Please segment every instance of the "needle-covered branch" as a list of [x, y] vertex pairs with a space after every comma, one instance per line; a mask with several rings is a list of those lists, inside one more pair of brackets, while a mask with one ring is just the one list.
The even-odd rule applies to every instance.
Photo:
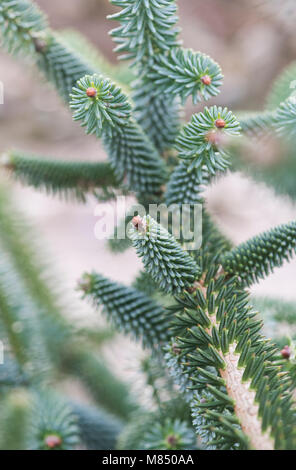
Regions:
[[160, 289], [168, 293], [176, 293], [180, 292], [191, 285], [200, 273], [200, 269], [192, 258], [181, 246], [170, 233], [159, 224], [151, 216], [146, 216], [142, 218], [139, 215], [133, 218], [133, 227], [131, 230], [131, 236], [133, 245], [136, 249], [138, 256], [141, 257], [146, 270], [157, 283]]
[[29, 186], [39, 189], [44, 190], [48, 193], [53, 195], [57, 194], [66, 198], [74, 198], [81, 202], [85, 202], [87, 194], [96, 194], [111, 195], [113, 190], [118, 187], [118, 182], [109, 163], [105, 162], [83, 162], [52, 159], [25, 154], [17, 151], [11, 151], [4, 154], [0, 161], [0, 166], [6, 169], [17, 179]]
[[282, 266], [285, 261], [289, 261], [296, 251], [296, 222], [291, 222], [277, 227], [261, 234], [243, 243], [224, 255], [221, 261], [225, 272], [231, 275], [238, 275], [244, 285], [250, 285], [265, 277], [275, 269], [273, 268]]
[[117, 86], [101, 76], [94, 75], [85, 77], [78, 82], [71, 95], [72, 100], [70, 105], [74, 112], [74, 120], [81, 121], [88, 134], [94, 134], [98, 137], [103, 137], [103, 141], [108, 153], [110, 163], [118, 179], [125, 179], [129, 188], [141, 193], [152, 193], [160, 190], [160, 185], [165, 181], [165, 167], [156, 150], [131, 116], [131, 107], [127, 98]]
[[168, 330], [169, 321], [163, 308], [143, 293], [131, 287], [127, 287], [112, 281], [100, 275], [95, 274], [85, 274], [80, 282], [79, 286], [84, 293], [86, 298], [91, 298], [96, 306], [102, 305], [107, 316], [119, 330], [131, 335], [136, 339], [141, 340], [144, 346], [152, 348], [157, 348], [171, 337]]

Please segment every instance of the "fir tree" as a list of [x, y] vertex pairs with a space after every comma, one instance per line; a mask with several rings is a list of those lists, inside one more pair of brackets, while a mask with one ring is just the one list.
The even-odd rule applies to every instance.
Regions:
[[[132, 247], [143, 262], [144, 270], [131, 286], [120, 285], [99, 273], [83, 274], [78, 286], [84, 297], [91, 300], [96, 308], [103, 311], [113, 330], [94, 331], [69, 324], [31, 248], [32, 240], [23, 238], [23, 222], [14, 223], [6, 188], [0, 191], [0, 330], [5, 342], [6, 363], [0, 367], [0, 409], [5, 411], [0, 431], [0, 448], [67, 449], [194, 449], [200, 446], [205, 449], [296, 449], [295, 376], [295, 343], [293, 338], [267, 339], [264, 329], [282, 321], [295, 325], [295, 308], [280, 301], [253, 299], [245, 289], [293, 257], [296, 245], [296, 229], [293, 221], [258, 235], [235, 247], [222, 235], [204, 207], [202, 247], [188, 252], [184, 240], [176, 241], [170, 224], [166, 229], [149, 215], [132, 217], [129, 240], [112, 244], [115, 249]], [[204, 203], [203, 189], [222, 174], [235, 168], [233, 154], [240, 134], [249, 139], [271, 132], [279, 138], [295, 139], [296, 102], [286, 90], [286, 85], [295, 75], [295, 63], [280, 78], [267, 99], [268, 107], [262, 112], [233, 114], [231, 110], [214, 105], [194, 114], [189, 122], [181, 128], [179, 112], [189, 96], [194, 104], [218, 96], [223, 77], [220, 66], [206, 54], [182, 48], [180, 44], [176, 0], [111, 0], [120, 10], [109, 18], [120, 23], [111, 33], [122, 59], [128, 60], [133, 72], [106, 63], [80, 35], [53, 32], [42, 12], [30, 0], [3, 0], [0, 5], [0, 25], [2, 45], [9, 53], [31, 58], [37, 68], [56, 90], [86, 132], [102, 140], [108, 158], [106, 162], [56, 160], [9, 150], [2, 157], [0, 166], [23, 183], [51, 193], [87, 201], [87, 194], [109, 199], [119, 192], [132, 193], [145, 208], [153, 202], [177, 206]], [[141, 366], [154, 403], [146, 408], [108, 366], [101, 347], [116, 332], [127, 334], [149, 351]], [[61, 376], [75, 378], [91, 397], [94, 404], [77, 403], [55, 390]], [[252, 305], [253, 301], [262, 311], [262, 319]]]

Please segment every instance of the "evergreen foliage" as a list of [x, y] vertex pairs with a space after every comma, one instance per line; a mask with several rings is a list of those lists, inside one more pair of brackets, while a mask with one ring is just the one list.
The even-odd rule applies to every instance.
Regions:
[[[135, 121], [131, 119], [131, 109], [127, 99], [120, 89], [109, 81], [100, 76], [87, 76], [78, 82], [78, 87], [73, 89], [71, 107], [74, 111], [74, 119], [82, 122], [82, 126], [86, 126], [86, 133], [90, 134], [95, 133], [97, 137], [102, 137], [113, 169], [119, 180], [126, 178], [129, 188], [142, 193], [156, 192], [164, 181], [164, 167], [155, 149]], [[94, 96], [88, 96], [88, 90], [94, 89]]]
[[132, 241], [138, 255], [142, 258], [145, 268], [161, 289], [168, 293], [177, 293], [189, 286], [194, 282], [196, 276], [200, 274], [199, 268], [195, 262], [189, 254], [185, 252], [172, 235], [154, 220], [150, 216], [146, 216], [142, 219], [138, 216], [135, 221], [135, 225], [131, 232]]
[[141, 338], [144, 346], [156, 347], [169, 338], [168, 329], [168, 322], [163, 308], [144, 294], [130, 287], [126, 287], [111, 281], [103, 276], [94, 273], [92, 274], [85, 274], [80, 282], [80, 287], [82, 291], [94, 301], [95, 305], [103, 305], [104, 310], [117, 329], [126, 333], [131, 333], [136, 339]]
[[30, 424], [31, 429], [30, 434], [32, 441], [31, 448], [37, 450], [69, 450], [74, 449], [78, 442], [79, 430], [76, 417], [70, 407], [59, 397], [54, 394], [50, 394], [46, 392], [40, 392], [34, 398], [32, 404], [32, 420]]
[[[296, 374], [294, 326], [296, 315], [294, 305], [272, 300], [254, 300], [262, 315], [254, 309], [247, 288], [293, 257], [296, 246], [296, 222], [279, 226], [234, 247], [221, 232], [205, 206], [202, 215], [202, 247], [188, 252], [183, 239], [176, 241], [172, 223], [165, 228], [149, 215], [132, 217], [129, 239], [109, 241], [115, 249], [133, 246], [145, 266], [130, 288], [94, 272], [82, 276], [79, 287], [85, 297], [102, 310], [114, 328], [81, 327], [65, 316], [38, 261], [31, 237], [24, 235], [25, 227], [15, 214], [8, 197], [8, 191], [0, 189], [0, 338], [4, 340], [5, 363], [0, 365], [0, 411], [3, 418], [0, 428], [0, 449], [26, 448], [50, 450], [78, 449], [135, 449], [194, 450], [200, 445], [206, 449], [296, 449], [296, 429], [295, 396]], [[108, 198], [117, 191], [131, 191], [147, 211], [150, 203], [193, 206], [204, 202], [203, 188], [231, 167], [233, 138], [242, 132], [247, 140], [270, 133], [285, 140], [295, 137], [296, 108], [289, 84], [294, 75], [295, 64], [278, 80], [268, 98], [268, 107], [261, 112], [240, 114], [240, 123], [231, 111], [215, 104], [196, 113], [180, 131], [180, 109], [190, 95], [194, 104], [217, 96], [223, 78], [220, 66], [205, 54], [182, 48], [178, 40], [177, 8], [175, 0], [110, 0], [121, 10], [109, 17], [121, 24], [110, 32], [123, 59], [129, 59], [136, 81], [126, 68], [111, 66], [77, 33], [57, 33], [51, 30], [45, 17], [35, 4], [26, 0], [3, 0], [0, 5], [0, 27], [2, 43], [7, 52], [30, 56], [87, 132], [102, 140], [110, 162], [73, 162], [40, 158], [14, 151], [7, 152], [1, 164], [24, 183], [35, 188], [85, 201], [88, 193]], [[126, 333], [148, 350], [139, 368], [146, 387], [150, 390], [151, 404], [143, 403], [109, 367], [102, 346], [113, 338], [113, 331]], [[74, 380], [89, 394], [92, 405], [62, 398], [58, 391], [60, 378]], [[289, 324], [289, 337], [278, 335], [277, 327]], [[125, 217], [122, 223], [126, 226], [131, 217]]]
[[249, 285], [268, 275], [276, 267], [281, 266], [284, 262], [289, 260], [295, 252], [296, 246], [296, 225], [294, 221], [287, 224], [282, 225], [255, 237], [240, 245], [224, 255], [222, 259], [222, 264], [226, 273], [238, 275], [244, 284]]
[[65, 161], [20, 153], [15, 150], [3, 155], [0, 165], [10, 171], [14, 177], [24, 183], [37, 189], [45, 190], [49, 194], [53, 195], [58, 194], [66, 199], [72, 197], [82, 202], [86, 202], [86, 195], [89, 193], [98, 194], [102, 193], [104, 197], [112, 195], [112, 189], [117, 188], [118, 184], [111, 166], [106, 162], [77, 162]]

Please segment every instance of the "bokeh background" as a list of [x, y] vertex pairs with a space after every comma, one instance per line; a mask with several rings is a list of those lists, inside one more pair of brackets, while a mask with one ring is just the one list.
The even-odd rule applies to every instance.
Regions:
[[[263, 108], [266, 96], [273, 81], [284, 67], [296, 58], [296, 7], [293, 0], [181, 0], [179, 4], [179, 13], [182, 30], [181, 37], [185, 46], [207, 53], [221, 65], [225, 78], [221, 93], [213, 102], [234, 110], [258, 110]], [[6, 174], [0, 173], [0, 180], [6, 182], [19, 208], [35, 227], [36, 236], [43, 248], [43, 256], [52, 266], [53, 275], [62, 293], [68, 313], [83, 322], [95, 321], [98, 315], [80, 299], [80, 295], [75, 291], [76, 283], [82, 272], [94, 269], [118, 281], [130, 284], [142, 265], [132, 250], [115, 255], [108, 251], [105, 241], [96, 240], [94, 233], [96, 218], [94, 214], [96, 202], [90, 199], [86, 205], [79, 205], [51, 198], [9, 181]], [[71, 115], [52, 88], [43, 81], [33, 68], [0, 51], [0, 80], [4, 83], [5, 103], [0, 106], [0, 152], [13, 148], [38, 154], [71, 159], [104, 160], [106, 156], [99, 142], [93, 137], [86, 137], [78, 125], [72, 122]], [[236, 173], [225, 177], [207, 191], [208, 207], [222, 229], [235, 243], [241, 242], [253, 235], [280, 223], [296, 219], [296, 204], [284, 196], [276, 195], [273, 190], [240, 174]], [[115, 62], [114, 46], [108, 32], [114, 26], [105, 16], [115, 10], [107, 0], [36, 0], [42, 9], [47, 12], [51, 26], [56, 29], [75, 28], [93, 42], [108, 60]], [[292, 262], [252, 288], [253, 293], [292, 300], [296, 300], [296, 260]], [[246, 158], [268, 166], [281, 158], [279, 147], [273, 136], [250, 143], [245, 148]], [[136, 347], [121, 337], [108, 351], [108, 358], [120, 375], [130, 367], [130, 358], [135, 356]], [[201, 108], [188, 104], [185, 119]]]

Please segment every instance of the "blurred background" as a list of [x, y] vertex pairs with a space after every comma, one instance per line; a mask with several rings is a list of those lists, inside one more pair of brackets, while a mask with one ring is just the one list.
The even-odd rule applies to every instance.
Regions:
[[[272, 83], [277, 76], [296, 56], [296, 37], [295, 33], [296, 11], [293, 0], [183, 0], [178, 2], [183, 45], [207, 53], [221, 65], [225, 78], [221, 93], [213, 102], [219, 105], [227, 106], [234, 111], [262, 109]], [[6, 175], [1, 173], [0, 179], [10, 185], [10, 190], [18, 206], [33, 225], [43, 248], [45, 261], [50, 261], [69, 313], [83, 322], [95, 321], [97, 316], [75, 290], [78, 279], [84, 271], [96, 270], [118, 281], [129, 283], [134, 279], [141, 266], [133, 250], [114, 255], [108, 250], [104, 241], [96, 240], [94, 233], [96, 218], [94, 214], [96, 203], [92, 198], [84, 205], [58, 200], [11, 182]], [[99, 142], [93, 137], [86, 137], [83, 130], [72, 120], [71, 115], [52, 88], [43, 81], [33, 68], [0, 51], [0, 79], [3, 83], [5, 103], [0, 106], [0, 121], [1, 129], [0, 152], [13, 148], [42, 155], [71, 159], [102, 160], [107, 157]], [[207, 199], [209, 208], [224, 232], [237, 244], [261, 231], [296, 218], [296, 204], [287, 196], [276, 194], [274, 190], [238, 173], [224, 177], [208, 190]], [[106, 19], [107, 15], [114, 11], [108, 0], [69, 0], [65, 2], [58, 0], [35, 0], [48, 15], [51, 26], [56, 29], [75, 28], [92, 41], [109, 61], [116, 62], [116, 56], [113, 52], [113, 44], [108, 32], [115, 25]], [[296, 261], [293, 261], [251, 289], [257, 294], [296, 300], [295, 280], [296, 276]], [[282, 148], [273, 136], [245, 144], [244, 151], [246, 160], [260, 163], [260, 167], [279, 167], [282, 157]], [[108, 357], [119, 374], [131, 369], [130, 360], [137, 348], [121, 337], [108, 353]], [[189, 119], [191, 114], [202, 109], [189, 103], [184, 118]], [[294, 187], [295, 173], [290, 176]]]

